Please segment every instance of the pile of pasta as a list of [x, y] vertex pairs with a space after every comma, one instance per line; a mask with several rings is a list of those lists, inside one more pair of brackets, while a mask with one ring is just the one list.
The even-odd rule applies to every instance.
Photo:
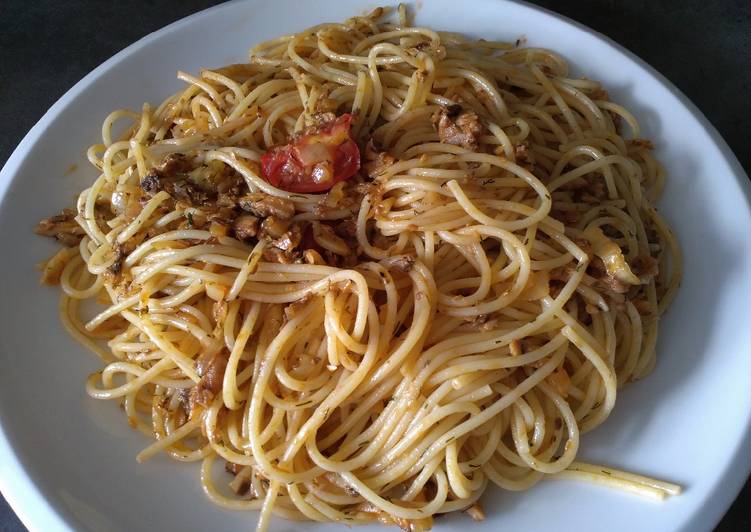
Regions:
[[[130, 424], [156, 440], [137, 457], [141, 461], [163, 452], [180, 461], [202, 461], [201, 482], [210, 500], [233, 509], [260, 509], [259, 530], [267, 527], [272, 512], [286, 518], [359, 524], [378, 520], [412, 530], [429, 529], [434, 515], [466, 509], [477, 520], [484, 515], [477, 502], [490, 482], [508, 490], [525, 490], [547, 476], [587, 478], [660, 498], [679, 489], [672, 484], [575, 461], [581, 434], [603, 423], [615, 405], [618, 388], [653, 369], [659, 322], [681, 280], [680, 252], [675, 237], [655, 209], [666, 176], [630, 112], [611, 101], [599, 82], [571, 77], [566, 62], [554, 52], [411, 26], [402, 7], [392, 22], [383, 10], [268, 41], [252, 49], [248, 63], [177, 76], [188, 85], [156, 107], [114, 112], [104, 122], [102, 140], [87, 152], [99, 175], [71, 209], [42, 222], [37, 230], [69, 245], [44, 265], [43, 280], [62, 286], [61, 317], [72, 334], [100, 355], [105, 365], [85, 383], [91, 397], [121, 402]], [[305, 174], [269, 173], [265, 154], [292, 154], [325, 162]], [[104, 305], [91, 315], [87, 299]], [[346, 155], [351, 173], [337, 162]]]

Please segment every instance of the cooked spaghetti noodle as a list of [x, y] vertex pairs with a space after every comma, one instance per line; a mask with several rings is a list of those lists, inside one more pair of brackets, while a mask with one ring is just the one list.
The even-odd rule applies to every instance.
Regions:
[[[575, 461], [581, 434], [601, 424], [614, 407], [619, 386], [648, 374], [654, 366], [659, 320], [679, 286], [682, 259], [674, 236], [654, 208], [666, 177], [633, 117], [594, 81], [570, 77], [566, 62], [553, 52], [412, 27], [401, 6], [393, 23], [384, 19], [384, 10], [269, 41], [251, 49], [249, 63], [177, 76], [188, 86], [155, 108], [114, 112], [103, 122], [102, 141], [87, 152], [100, 177], [79, 196], [76, 209], [43, 221], [37, 230], [69, 245], [44, 265], [43, 280], [62, 286], [61, 317], [70, 332], [101, 357], [106, 365], [85, 382], [89, 396], [121, 402], [130, 424], [156, 440], [137, 456], [143, 462], [161, 451], [180, 461], [202, 461], [201, 482], [209, 499], [227, 508], [260, 510], [259, 529], [266, 529], [272, 512], [286, 518], [359, 524], [378, 520], [414, 530], [428, 529], [435, 514], [468, 509], [473, 518], [483, 517], [477, 501], [490, 482], [510, 491], [527, 489], [546, 476], [581, 477], [659, 498], [680, 491], [676, 485]], [[280, 156], [288, 179], [292, 163], [283, 156], [306, 144], [316, 164], [307, 181], [291, 185], [268, 173], [266, 158]], [[335, 177], [320, 146], [335, 131], [339, 148], [349, 142], [351, 175]], [[217, 482], [217, 460], [234, 476], [227, 489]], [[92, 298], [106, 307], [89, 318], [82, 302]]]

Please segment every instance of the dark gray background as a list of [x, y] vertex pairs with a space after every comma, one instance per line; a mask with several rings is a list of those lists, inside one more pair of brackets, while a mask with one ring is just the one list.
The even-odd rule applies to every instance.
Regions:
[[[539, 0], [532, 2], [572, 18], [612, 38], [644, 59], [679, 87], [703, 112], [725, 138], [747, 172], [751, 174], [751, 149], [747, 148], [751, 126], [751, 4], [748, 0], [684, 1], [631, 0], [627, 2], [612, 0]], [[143, 36], [187, 15], [218, 3], [210, 0], [122, 0], [110, 1], [0, 0], [0, 123], [3, 129], [0, 139], [0, 161], [2, 165], [28, 130], [59, 97], [87, 73], [112, 55]], [[751, 485], [749, 481], [717, 529], [722, 531], [751, 530]], [[0, 497], [0, 532], [16, 532], [25, 530], [5, 501]]]

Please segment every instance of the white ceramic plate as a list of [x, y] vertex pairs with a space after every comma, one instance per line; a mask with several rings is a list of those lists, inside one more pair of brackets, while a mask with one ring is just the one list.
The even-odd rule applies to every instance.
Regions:
[[[460, 514], [437, 522], [437, 531], [467, 526], [478, 532], [494, 530], [708, 530], [719, 520], [748, 474], [751, 463], [749, 421], [751, 410], [751, 310], [748, 303], [751, 292], [751, 226], [749, 181], [721, 137], [689, 101], [650, 67], [599, 34], [538, 8], [506, 1], [418, 1], [417, 24], [513, 41], [524, 34], [532, 45], [553, 48], [570, 60], [577, 74], [603, 81], [614, 99], [635, 112], [670, 176], [661, 209], [676, 231], [686, 256], [686, 280], [661, 329], [658, 368], [649, 378], [625, 388], [609, 421], [585, 437], [580, 457], [678, 482], [686, 493], [661, 504], [602, 488], [565, 481], [547, 481], [524, 493], [509, 493], [492, 486], [483, 501], [488, 519], [476, 525]], [[33, 531], [80, 529], [102, 531], [163, 530], [249, 530], [257, 515], [218, 509], [203, 496], [197, 480], [198, 468], [159, 457], [141, 466], [133, 458], [148, 441], [128, 427], [116, 404], [91, 400], [84, 394], [84, 379], [99, 363], [66, 335], [56, 315], [57, 290], [39, 286], [34, 265], [51, 254], [56, 245], [30, 233], [36, 221], [72, 203], [74, 194], [96, 177], [84, 159], [84, 149], [98, 139], [101, 122], [110, 110], [125, 106], [138, 109], [144, 100], [156, 103], [182, 86], [173, 75], [178, 68], [188, 71], [245, 60], [249, 45], [324, 21], [338, 21], [377, 5], [371, 1], [339, 1], [250, 0], [231, 3], [191, 16], [137, 42], [96, 69], [61, 98], [28, 134], [3, 168], [0, 178], [0, 282], [0, 488], [26, 525]], [[310, 530], [310, 526], [275, 520], [274, 530]], [[339, 524], [315, 527], [315, 531], [343, 529]], [[78, 166], [76, 173], [64, 174], [71, 163]]]

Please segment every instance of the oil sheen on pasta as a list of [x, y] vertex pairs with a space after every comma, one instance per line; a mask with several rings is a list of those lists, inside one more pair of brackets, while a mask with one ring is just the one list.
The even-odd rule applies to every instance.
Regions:
[[[137, 456], [141, 462], [163, 451], [179, 461], [202, 461], [201, 482], [209, 499], [228, 508], [261, 510], [258, 527], [265, 530], [272, 513], [288, 518], [356, 524], [378, 521], [411, 530], [429, 529], [436, 514], [464, 510], [477, 520], [484, 514], [476, 502], [490, 484], [521, 491], [550, 476], [588, 479], [659, 498], [680, 491], [673, 484], [575, 461], [581, 435], [602, 423], [613, 409], [619, 388], [653, 370], [659, 321], [680, 284], [681, 262], [676, 239], [654, 208], [666, 178], [634, 118], [595, 81], [570, 77], [566, 62], [552, 51], [466, 37], [411, 25], [401, 7], [391, 20], [384, 10], [265, 42], [251, 49], [248, 63], [177, 76], [188, 86], [155, 108], [145, 104], [141, 112], [115, 111], [104, 122], [101, 141], [87, 153], [100, 175], [71, 209], [42, 222], [37, 230], [68, 245], [44, 265], [43, 280], [62, 287], [61, 317], [71, 333], [103, 358], [104, 367], [85, 382], [89, 396], [121, 402], [130, 424], [156, 441]], [[272, 186], [262, 173], [261, 157], [271, 149], [345, 121], [363, 159], [349, 161], [356, 174], [319, 193], [299, 193]], [[96, 300], [97, 314], [87, 314], [83, 300]]]

